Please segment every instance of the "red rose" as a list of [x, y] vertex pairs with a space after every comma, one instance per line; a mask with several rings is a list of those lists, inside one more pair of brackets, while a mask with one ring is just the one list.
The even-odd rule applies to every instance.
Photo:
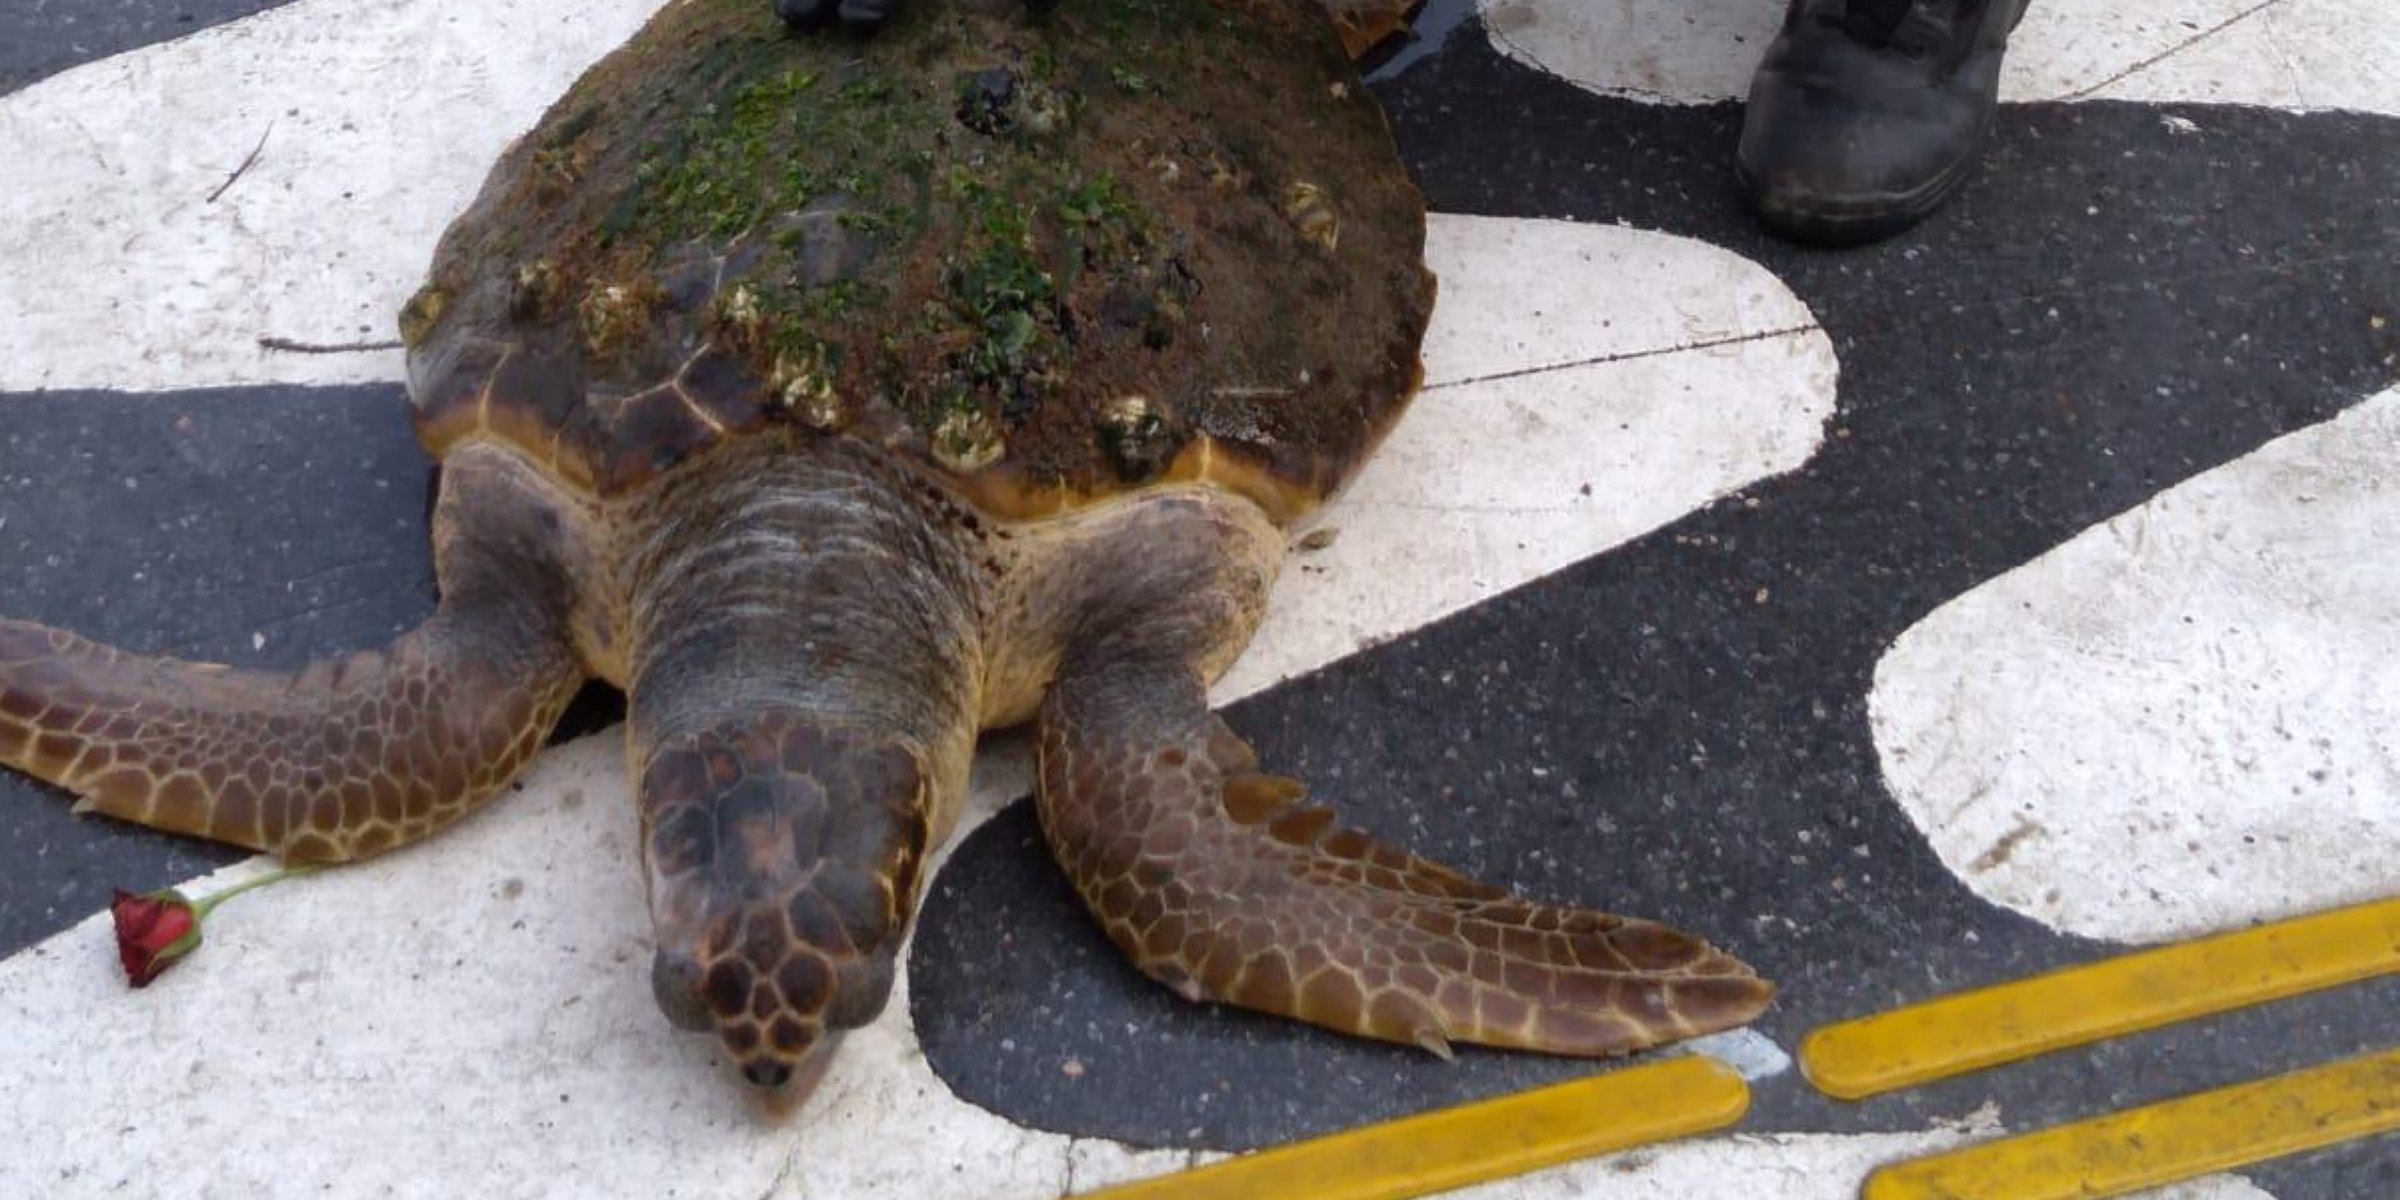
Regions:
[[173, 889], [138, 895], [117, 889], [111, 907], [121, 962], [131, 987], [142, 988], [202, 943], [202, 921], [219, 905], [243, 893], [320, 869], [321, 864], [305, 864], [268, 873], [225, 889], [196, 902]]
[[117, 889], [110, 910], [114, 923], [121, 962], [131, 987], [142, 988], [201, 943], [200, 913], [180, 892], [169, 890], [139, 896]]

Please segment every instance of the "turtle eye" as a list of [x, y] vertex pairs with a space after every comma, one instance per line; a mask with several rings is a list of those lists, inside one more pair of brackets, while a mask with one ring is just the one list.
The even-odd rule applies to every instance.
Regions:
[[702, 1032], [713, 1028], [714, 1020], [700, 994], [703, 972], [696, 958], [689, 953], [662, 947], [653, 954], [652, 983], [656, 1003], [672, 1026], [688, 1032]]

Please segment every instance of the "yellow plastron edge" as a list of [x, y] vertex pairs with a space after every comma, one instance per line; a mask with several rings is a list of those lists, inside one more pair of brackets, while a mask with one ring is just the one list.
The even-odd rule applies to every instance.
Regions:
[[1750, 1096], [1741, 1076], [1716, 1061], [1697, 1056], [1675, 1059], [1276, 1147], [1197, 1169], [1091, 1193], [1086, 1200], [1255, 1200], [1300, 1196], [1315, 1200], [1396, 1200], [1424, 1196], [1628, 1148], [1730, 1126], [1747, 1114]]
[[2361, 1137], [2400, 1130], [2400, 1050], [2393, 1050], [1953, 1151], [1884, 1168], [1868, 1178], [1861, 1200], [2098, 1200]]
[[2400, 970], [2400, 897], [2156, 949], [1948, 997], [1818, 1029], [1801, 1044], [1800, 1063], [1811, 1083], [1832, 1096], [1857, 1099], [2032, 1056]]

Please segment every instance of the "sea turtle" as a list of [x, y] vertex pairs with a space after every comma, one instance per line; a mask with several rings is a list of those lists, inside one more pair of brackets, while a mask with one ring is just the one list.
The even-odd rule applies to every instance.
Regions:
[[1204, 688], [1252, 636], [1292, 526], [1360, 463], [1410, 398], [1431, 303], [1422, 203], [1325, 10], [1284, 0], [1083, 0], [1036, 20], [1008, 0], [924, 2], [871, 40], [792, 35], [760, 0], [679, 0], [585, 76], [499, 164], [401, 316], [418, 435], [442, 466], [433, 526], [439, 610], [387, 649], [285, 675], [141, 658], [35, 624], [0, 622], [0, 760], [81, 794], [83, 808], [311, 862], [359, 859], [425, 836], [470, 812], [525, 766], [588, 677], [624, 688], [662, 1010], [679, 1027], [714, 1030], [750, 1082], [782, 1086], [885, 1005], [929, 854], [955, 822], [980, 729], [1036, 724], [1039, 813], [1049, 848], [1119, 949], [1181, 996], [1238, 1004], [1446, 1054], [1451, 1040], [1602, 1056], [1739, 1024], [1761, 1011], [1771, 989], [1731, 956], [1658, 924], [1531, 902], [1340, 827], [1208, 711]]

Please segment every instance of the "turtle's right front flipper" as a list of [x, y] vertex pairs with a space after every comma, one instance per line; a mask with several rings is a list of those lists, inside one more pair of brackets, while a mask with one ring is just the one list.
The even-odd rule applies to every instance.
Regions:
[[492, 483], [471, 463], [451, 474], [436, 529], [444, 596], [437, 614], [389, 648], [291, 673], [244, 671], [135, 655], [37, 624], [0, 619], [0, 762], [80, 794], [79, 807], [160, 829], [274, 852], [287, 860], [340, 861], [377, 853], [447, 825], [500, 788], [539, 751], [551, 726], [585, 678], [567, 630], [569, 584], [553, 566], [556, 533], [530, 501], [487, 487], [467, 514], [451, 502], [459, 492]]
[[1306, 1020], [1335, 1030], [1447, 1052], [1451, 1040], [1583, 1056], [1619, 1054], [1744, 1024], [1765, 1008], [1773, 989], [1734, 958], [1688, 935], [1645, 921], [1534, 903], [1337, 826], [1331, 810], [1304, 806], [1297, 782], [1259, 772], [1251, 749], [1208, 711], [1198, 673], [1182, 662], [1135, 658], [1090, 663], [1062, 673], [1041, 713], [1039, 809], [1048, 843], [1110, 938], [1145, 972], [1191, 999], [1211, 999]]

